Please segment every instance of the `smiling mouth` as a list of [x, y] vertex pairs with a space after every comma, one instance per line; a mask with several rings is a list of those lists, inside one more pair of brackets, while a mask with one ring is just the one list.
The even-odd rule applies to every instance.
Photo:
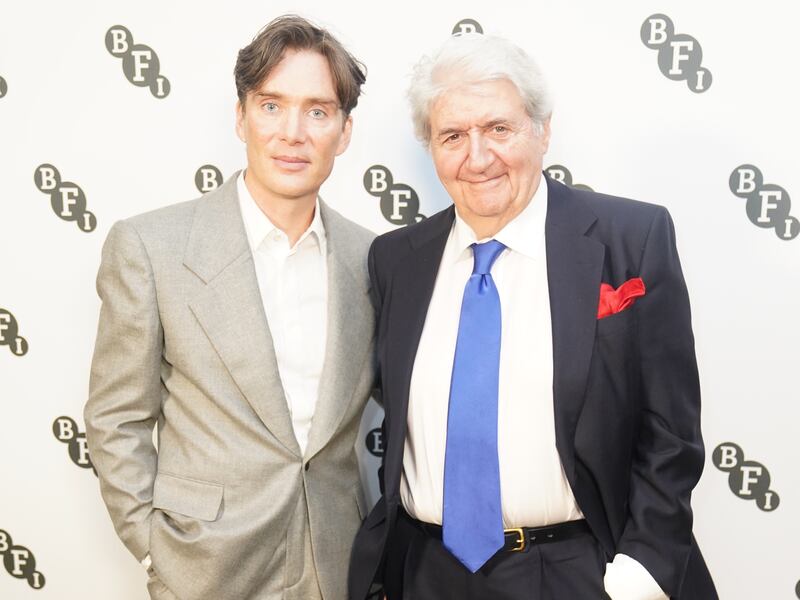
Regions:
[[502, 174], [495, 177], [482, 180], [474, 181], [467, 181], [467, 183], [473, 186], [486, 187], [499, 183], [502, 178]]

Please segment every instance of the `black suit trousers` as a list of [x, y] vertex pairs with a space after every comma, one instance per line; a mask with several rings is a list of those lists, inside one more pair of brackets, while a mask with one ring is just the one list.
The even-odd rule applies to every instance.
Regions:
[[404, 515], [399, 517], [388, 547], [384, 581], [385, 591], [389, 600], [600, 600], [608, 598], [603, 591], [603, 577], [605, 569], [605, 557], [596, 539], [589, 533], [572, 539], [532, 546], [521, 552], [499, 552], [474, 574], [464, 567], [442, 544], [440, 540], [424, 532]]

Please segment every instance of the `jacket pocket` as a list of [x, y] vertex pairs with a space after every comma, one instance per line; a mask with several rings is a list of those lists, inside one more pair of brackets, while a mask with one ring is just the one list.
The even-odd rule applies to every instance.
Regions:
[[222, 502], [224, 486], [220, 484], [182, 477], [159, 471], [155, 480], [152, 504], [154, 508], [177, 513], [204, 521], [213, 521], [217, 519]]
[[598, 337], [602, 337], [626, 331], [632, 327], [636, 321], [636, 312], [633, 307], [628, 307], [620, 312], [598, 319], [596, 332]]

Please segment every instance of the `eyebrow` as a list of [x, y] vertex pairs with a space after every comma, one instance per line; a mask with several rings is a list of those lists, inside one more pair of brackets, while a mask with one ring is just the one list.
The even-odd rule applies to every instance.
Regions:
[[498, 125], [506, 125], [510, 123], [510, 120], [506, 118], [498, 118], [490, 121], [486, 123], [481, 125], [481, 128], [485, 129], [497, 126]]
[[[481, 123], [477, 126], [482, 129], [486, 129], [503, 124], [509, 124], [510, 120], [506, 118], [497, 118], [484, 123]], [[447, 136], [456, 133], [461, 133], [465, 131], [464, 129], [455, 127], [448, 127], [438, 131], [436, 135], [437, 138]]]
[[460, 133], [464, 130], [452, 127], [450, 127], [438, 131], [436, 135], [437, 138], [440, 137], [448, 136], [455, 133]]
[[[335, 99], [323, 97], [312, 97], [310, 98], [305, 98], [304, 102], [308, 104], [318, 104], [338, 108], [340, 103]], [[272, 92], [255, 92], [254, 96], [259, 99], [271, 99], [282, 100], [286, 98], [284, 95]]]

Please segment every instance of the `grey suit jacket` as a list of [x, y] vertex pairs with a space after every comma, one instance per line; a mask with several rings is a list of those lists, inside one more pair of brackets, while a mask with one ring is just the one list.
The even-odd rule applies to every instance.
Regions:
[[[326, 600], [345, 599], [347, 567], [353, 539], [366, 510], [354, 448], [361, 414], [374, 380], [374, 315], [368, 296], [367, 251], [374, 235], [320, 203], [328, 244], [328, 333], [319, 396], [304, 458], [294, 435], [239, 207], [234, 175], [217, 190], [200, 198], [118, 222], [109, 233], [96, 283], [102, 304], [85, 417], [90, 454], [100, 480], [102, 494], [119, 537], [138, 560], [149, 553], [160, 581], [181, 600], [234, 600], [282, 597], [283, 585], [293, 577], [290, 524], [300, 505], [309, 527], [319, 586]], [[153, 428], [157, 424], [158, 452], [153, 443]]]

